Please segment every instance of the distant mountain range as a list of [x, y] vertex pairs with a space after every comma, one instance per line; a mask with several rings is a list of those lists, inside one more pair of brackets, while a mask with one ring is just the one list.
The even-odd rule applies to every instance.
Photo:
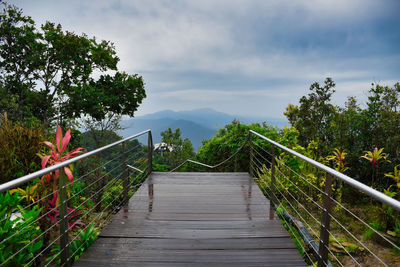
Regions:
[[194, 109], [196, 110], [182, 111], [178, 111], [166, 110], [133, 118], [122, 120], [121, 125], [126, 129], [119, 131], [119, 132], [124, 138], [144, 130], [151, 129], [152, 131], [154, 143], [158, 143], [161, 142], [161, 138], [160, 133], [170, 127], [173, 129], [180, 128], [183, 138], [190, 138], [196, 152], [198, 149], [202, 143], [202, 140], [206, 140], [214, 136], [217, 130], [232, 122], [235, 118], [246, 123], [252, 123], [265, 121], [269, 124], [282, 128], [287, 125], [287, 121], [283, 119], [269, 118], [260, 118], [244, 116], [236, 116], [216, 111], [212, 109]]

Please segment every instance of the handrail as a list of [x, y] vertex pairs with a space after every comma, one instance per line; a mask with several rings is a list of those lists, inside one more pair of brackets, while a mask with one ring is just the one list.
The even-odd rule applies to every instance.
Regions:
[[141, 173], [143, 173], [145, 172], [135, 167], [128, 164], [127, 163], [127, 167], [131, 168], [132, 169]]
[[220, 166], [225, 163], [231, 159], [243, 149], [248, 142], [250, 137], [250, 134], [249, 134], [246, 139], [245, 141], [240, 148], [229, 157], [223, 161], [213, 166], [209, 165], [196, 161], [189, 159], [187, 159], [169, 172], [173, 172], [181, 167], [186, 163], [189, 162], [203, 166], [208, 168], [213, 169]]
[[71, 164], [99, 153], [110, 148], [120, 144], [131, 139], [138, 137], [147, 133], [151, 133], [150, 129], [146, 130], [113, 143], [94, 150], [78, 156], [74, 158], [64, 161], [60, 163], [41, 170], [35, 172], [16, 179], [5, 183], [0, 185], [0, 193], [13, 188], [19, 185], [30, 181], [37, 177], [42, 176], [46, 174]]
[[400, 211], [400, 202], [372, 188], [350, 177], [331, 168], [320, 163], [286, 147], [258, 133], [252, 130], [251, 129], [249, 134], [253, 134], [267, 141], [275, 146], [280, 148], [285, 151], [301, 159], [323, 171], [343, 181], [353, 187], [360, 190], [370, 196], [374, 198], [399, 211]]

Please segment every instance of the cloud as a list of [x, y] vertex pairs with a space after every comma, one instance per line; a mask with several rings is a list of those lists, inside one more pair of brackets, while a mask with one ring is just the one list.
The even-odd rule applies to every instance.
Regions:
[[241, 100], [247, 111], [267, 113], [264, 103], [269, 103], [275, 113], [283, 111], [288, 102], [296, 102], [300, 96], [306, 94], [311, 83], [315, 81], [322, 83], [327, 76], [333, 77], [338, 86], [338, 100], [343, 100], [346, 94], [356, 93], [375, 80], [394, 81], [400, 72], [400, 34], [398, 30], [400, 23], [396, 13], [400, 8], [398, 1], [353, 0], [314, 0], [306, 1], [294, 0], [272, 1], [212, 0], [194, 1], [141, 1], [121, 0], [117, 1], [99, 0], [95, 2], [74, 0], [60, 2], [48, 1], [19, 1], [15, 3], [40, 24], [48, 20], [61, 23], [63, 28], [114, 42], [120, 59], [119, 68], [130, 73], [142, 74], [147, 86], [148, 95], [139, 112], [149, 112], [167, 108], [180, 109], [202, 105], [229, 112], [235, 111]]

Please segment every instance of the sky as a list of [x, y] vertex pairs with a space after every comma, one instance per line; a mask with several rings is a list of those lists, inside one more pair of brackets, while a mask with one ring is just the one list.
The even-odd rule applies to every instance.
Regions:
[[43, 0], [15, 0], [9, 2], [23, 9], [24, 14], [32, 17], [38, 26], [48, 21], [61, 24], [64, 30], [72, 31], [78, 34], [85, 33], [90, 37], [112, 41], [115, 45], [120, 61], [118, 67], [120, 71], [140, 75], [144, 78], [147, 96], [135, 114], [142, 115], [166, 109], [178, 111], [200, 108], [209, 108], [235, 115], [282, 118], [286, 106], [290, 103], [297, 104], [301, 96], [308, 94], [310, 85], [315, 82], [322, 84], [327, 77], [331, 77], [336, 84], [336, 92], [333, 97], [333, 103], [343, 106], [348, 96], [356, 96], [362, 105], [366, 101], [367, 91], [373, 83], [391, 86], [400, 81], [400, 1], [378, 0], [306, 0], [302, 1], [292, 0], [273, 1], [229, 0], [176, 1], [154, 0], [145, 1], [127, 0], [71, 0], [65, 1]]

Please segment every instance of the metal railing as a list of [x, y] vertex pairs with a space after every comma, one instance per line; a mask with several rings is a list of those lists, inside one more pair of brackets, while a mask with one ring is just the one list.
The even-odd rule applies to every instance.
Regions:
[[[6, 201], [11, 201], [12, 195], [17, 193], [10, 191], [20, 186], [27, 186], [17, 190], [27, 192], [33, 188], [37, 189], [42, 181], [35, 179], [47, 174], [59, 171], [58, 186], [45, 194], [27, 197], [16, 207], [7, 206], [5, 202], [0, 204], [4, 205], [5, 217], [0, 219], [0, 225], [6, 225], [10, 230], [0, 242], [0, 248], [5, 248], [0, 254], [1, 261], [0, 266], [33, 265], [47, 266], [57, 264], [68, 267], [96, 237], [99, 231], [117, 210], [128, 201], [129, 197], [136, 191], [152, 171], [152, 157], [153, 143], [151, 131], [147, 130], [134, 135], [33, 173], [0, 185], [0, 192]], [[63, 168], [76, 163], [73, 181], [68, 181]], [[137, 138], [147, 134], [147, 148], [138, 142]], [[15, 242], [25, 242], [13, 251], [9, 249]], [[31, 218], [25, 217], [34, 212], [35, 216]], [[26, 240], [14, 240], [18, 238], [26, 238]], [[84, 166], [92, 168], [87, 170]], [[85, 239], [90, 234], [90, 239]], [[97, 228], [97, 232], [92, 230]], [[8, 254], [4, 254], [6, 250]]]
[[[363, 258], [370, 257], [371, 261], [367, 264], [388, 266], [392, 264], [387, 259], [380, 257], [374, 249], [374, 244], [360, 232], [360, 228], [370, 235], [374, 235], [387, 244], [400, 251], [400, 247], [384, 233], [377, 230], [366, 222], [366, 216], [338, 198], [343, 183], [351, 187], [355, 195], [367, 194], [382, 210], [392, 209], [396, 212], [400, 211], [400, 202], [348, 176], [299, 153], [276, 142], [256, 132], [250, 130], [250, 172], [261, 189], [270, 199], [274, 203], [281, 218], [287, 222], [288, 228], [305, 257], [311, 263], [318, 260], [318, 266], [328, 266], [335, 265], [342, 266], [350, 264], [365, 265]], [[305, 164], [298, 167], [298, 160], [293, 164], [293, 159], [299, 159]], [[316, 238], [319, 242], [312, 240]], [[352, 223], [351, 227], [347, 226]]]
[[[243, 150], [248, 143], [250, 147], [249, 164], [249, 172], [265, 195], [267, 195], [275, 206], [281, 219], [285, 221], [288, 230], [299, 247], [305, 259], [310, 265], [317, 261], [319, 266], [344, 266], [349, 262], [360, 266], [364, 263], [358, 258], [370, 256], [375, 264], [386, 266], [390, 265], [387, 260], [383, 259], [374, 251], [373, 244], [358, 233], [346, 226], [346, 222], [352, 220], [364, 230], [373, 234], [394, 248], [400, 251], [400, 247], [383, 233], [377, 230], [365, 221], [362, 214], [357, 214], [350, 205], [337, 199], [338, 191], [337, 185], [344, 183], [354, 189], [356, 194], [365, 194], [369, 196], [380, 205], [386, 205], [396, 211], [400, 211], [400, 202], [350, 177], [278, 143], [250, 129], [246, 140], [239, 149], [226, 159], [219, 163], [214, 165], [207, 164], [190, 159], [186, 160], [172, 170], [173, 172], [181, 168], [186, 164], [190, 163], [210, 169], [214, 169], [226, 163]], [[320, 177], [318, 182], [313, 182], [290, 166], [285, 161], [290, 157], [295, 157], [312, 168], [309, 173]], [[357, 245], [349, 248], [350, 243], [342, 240], [350, 240]], [[342, 254], [347, 258], [343, 263]], [[344, 221], [339, 217], [346, 217]], [[355, 252], [351, 250], [359, 250]]]
[[[337, 171], [278, 143], [256, 132], [251, 130], [242, 146], [229, 157], [216, 165], [211, 165], [188, 159], [183, 162], [170, 172], [176, 171], [187, 163], [191, 163], [208, 168], [214, 169], [235, 158], [249, 144], [249, 172], [264, 194], [268, 196], [301, 251], [304, 257], [311, 264], [317, 260], [319, 266], [343, 266], [350, 263], [360, 266], [364, 264], [363, 258], [371, 257], [369, 264], [391, 265], [386, 259], [379, 256], [374, 248], [374, 244], [357, 229], [348, 226], [351, 219], [356, 226], [371, 234], [375, 235], [392, 247], [400, 251], [400, 247], [386, 235], [366, 222], [366, 216], [338, 198], [343, 183], [353, 190], [354, 195], [368, 195], [370, 199], [383, 209], [392, 209], [396, 212], [400, 211], [400, 202]], [[58, 205], [41, 214], [25, 228], [36, 227], [56, 210], [60, 215], [46, 228], [41, 227], [41, 232], [29, 243], [5, 259], [0, 265], [6, 265], [22, 251], [52, 233], [50, 240], [39, 251], [34, 253], [27, 265], [36, 264], [43, 255], [51, 254], [55, 246], [56, 252], [50, 260], [39, 264], [52, 265], [57, 259], [62, 266], [69, 266], [86, 242], [81, 243], [77, 250], [69, 249], [80, 236], [74, 232], [68, 218], [74, 215], [68, 205], [79, 199], [75, 210], [82, 208], [89, 223], [85, 227], [81, 227], [80, 232], [87, 230], [97, 219], [102, 218], [99, 229], [140, 186], [144, 180], [152, 171], [152, 150], [153, 144], [151, 131], [147, 130], [64, 162], [4, 184], [0, 185], [0, 193], [24, 184], [30, 184], [35, 178], [60, 169], [59, 185], [57, 190], [30, 203], [21, 209], [26, 211], [41, 203], [47, 203], [54, 195], [59, 195]], [[62, 173], [61, 168], [80, 161], [84, 161], [108, 151], [121, 145], [121, 152], [90, 170], [76, 176], [72, 183], [67, 183], [66, 177]], [[137, 143], [133, 148], [129, 148], [129, 140], [148, 134], [147, 152], [137, 152], [141, 145]], [[85, 183], [79, 190], [72, 192], [70, 188], [81, 182]], [[0, 242], [0, 248], [18, 234], [16, 233]], [[97, 191], [87, 193], [87, 191], [100, 183]], [[137, 175], [132, 176], [128, 175], [128, 168]], [[115, 163], [121, 157], [121, 163]], [[20, 234], [25, 229], [18, 229]], [[18, 207], [15, 212], [22, 211]], [[299, 161], [303, 164], [299, 168]], [[91, 201], [93, 205], [86, 205]], [[7, 217], [0, 220], [11, 219]]]
[[[185, 164], [190, 162], [191, 163], [201, 166], [211, 169], [214, 169], [226, 163], [233, 158], [237, 156], [237, 154], [243, 150], [248, 142], [249, 142], [249, 139], [250, 135], [248, 135], [245, 141], [241, 146], [241, 147], [226, 159], [214, 165], [210, 165], [196, 161], [189, 159], [187, 159], [183, 162], [170, 171], [171, 172], [173, 172], [179, 169], [185, 165]], [[237, 167], [235, 163], [235, 172]]]

